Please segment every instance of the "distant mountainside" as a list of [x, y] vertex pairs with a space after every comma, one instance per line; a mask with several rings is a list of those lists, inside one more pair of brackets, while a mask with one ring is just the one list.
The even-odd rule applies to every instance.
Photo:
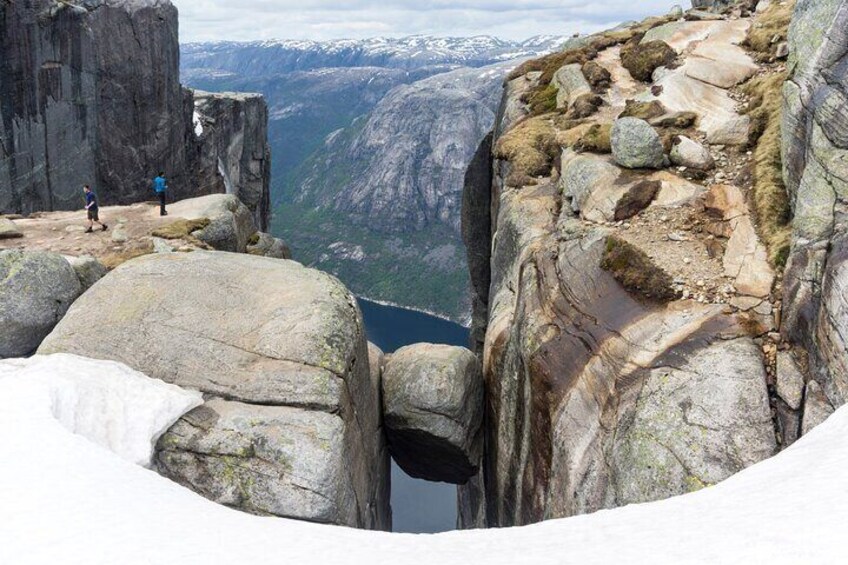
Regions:
[[494, 122], [500, 82], [521, 59], [547, 53], [566, 42], [565, 37], [537, 37], [520, 43], [488, 37], [442, 38], [420, 36], [397, 39], [342, 40], [322, 43], [305, 41], [223, 42], [182, 46], [182, 79], [192, 86], [212, 91], [257, 91], [265, 95], [269, 106], [269, 136], [272, 147], [272, 201], [276, 207], [271, 231], [290, 242], [297, 259], [336, 274], [358, 294], [467, 321], [469, 310], [468, 278], [459, 231], [459, 207], [463, 175], [477, 146]]
[[446, 38], [427, 36], [412, 36], [403, 38], [376, 38], [360, 40], [339, 40], [323, 42], [288, 40], [245, 42], [186, 43], [182, 49], [183, 69], [210, 69], [228, 71], [250, 76], [260, 76], [331, 67], [383, 67], [409, 70], [433, 65], [484, 66], [492, 63], [530, 57], [557, 49], [566, 40], [559, 36], [537, 36], [521, 42], [503, 40], [488, 36], [479, 36], [467, 38]]

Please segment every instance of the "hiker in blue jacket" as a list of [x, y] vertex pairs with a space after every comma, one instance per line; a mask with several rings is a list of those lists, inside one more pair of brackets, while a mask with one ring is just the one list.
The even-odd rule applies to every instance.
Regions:
[[85, 200], [85, 208], [87, 212], [88, 227], [84, 233], [92, 233], [94, 222], [101, 226], [102, 231], [107, 231], [107, 226], [99, 221], [99, 207], [96, 195], [94, 194], [89, 185], [85, 185], [83, 189]]
[[165, 216], [168, 214], [166, 210], [166, 203], [167, 183], [164, 172], [160, 172], [158, 176], [153, 180], [154, 189], [159, 199], [160, 205], [160, 215]]

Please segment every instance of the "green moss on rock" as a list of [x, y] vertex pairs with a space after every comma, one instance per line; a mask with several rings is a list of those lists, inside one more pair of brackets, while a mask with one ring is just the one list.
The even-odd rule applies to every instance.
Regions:
[[667, 302], [676, 298], [676, 293], [673, 289], [671, 277], [663, 270], [654, 264], [646, 254], [631, 244], [616, 236], [608, 236], [601, 264], [601, 268], [607, 271], [628, 291], [656, 302]]

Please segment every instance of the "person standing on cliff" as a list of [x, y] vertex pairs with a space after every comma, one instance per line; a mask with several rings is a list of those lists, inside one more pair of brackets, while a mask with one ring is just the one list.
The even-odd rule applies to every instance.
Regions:
[[160, 216], [164, 216], [168, 215], [166, 208], [167, 183], [164, 172], [160, 172], [158, 176], [153, 181], [154, 189], [159, 199], [160, 205]]
[[92, 233], [94, 222], [101, 226], [101, 230], [105, 231], [108, 229], [106, 225], [99, 220], [99, 207], [96, 195], [94, 194], [89, 185], [85, 185], [83, 189], [86, 203], [85, 208], [87, 212], [88, 227], [85, 233]]

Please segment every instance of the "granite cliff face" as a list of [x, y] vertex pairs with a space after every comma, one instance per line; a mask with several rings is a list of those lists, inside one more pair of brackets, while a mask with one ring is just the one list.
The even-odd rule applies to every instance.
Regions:
[[[719, 2], [697, 3], [707, 9], [646, 20], [572, 43], [566, 50], [524, 65], [508, 77], [492, 138], [483, 142], [466, 175], [462, 222], [474, 292], [474, 337], [486, 384], [485, 438], [482, 471], [460, 490], [460, 525], [466, 527], [518, 525], [677, 495], [713, 484], [787, 446], [846, 401], [846, 300], [844, 262], [845, 133], [848, 2], [800, 2], [792, 15], [793, 3]], [[781, 145], [786, 185], [780, 178]], [[780, 275], [788, 254], [786, 279]]]
[[[184, 198], [223, 190], [222, 182], [211, 183], [208, 175], [196, 176], [195, 170], [214, 169], [219, 159], [229, 166], [228, 143], [217, 143], [220, 153], [209, 151], [195, 134], [193, 93], [179, 84], [179, 55], [177, 10], [170, 2], [157, 0], [89, 0], [73, 4], [48, 0], [0, 3], [0, 19], [4, 28], [0, 42], [0, 112], [3, 121], [0, 130], [0, 209], [4, 212], [29, 213], [34, 211], [79, 209], [81, 185], [91, 184], [104, 204], [126, 204], [151, 198], [150, 179], [163, 169], [168, 175], [174, 198]], [[251, 194], [245, 199], [264, 226], [267, 222], [267, 205], [264, 211], [253, 179], [234, 180], [233, 191]], [[239, 134], [263, 135], [265, 114], [256, 111], [249, 119], [258, 121], [243, 131], [220, 131], [218, 136], [233, 138]], [[257, 159], [265, 159], [265, 139], [247, 141]], [[252, 175], [265, 175], [268, 167], [253, 165]], [[208, 119], [225, 118], [209, 114]]]
[[[784, 175], [794, 211], [792, 248], [786, 274], [784, 296], [785, 312], [782, 330], [785, 336], [809, 352], [809, 369], [814, 380], [808, 385], [806, 399], [810, 410], [829, 410], [848, 401], [848, 277], [848, 239], [846, 235], [848, 185], [848, 40], [848, 2], [841, 0], [816, 1], [800, 0], [797, 5], [789, 35], [791, 76], [784, 86], [783, 129], [783, 157]], [[819, 391], [823, 387], [826, 397]]]

